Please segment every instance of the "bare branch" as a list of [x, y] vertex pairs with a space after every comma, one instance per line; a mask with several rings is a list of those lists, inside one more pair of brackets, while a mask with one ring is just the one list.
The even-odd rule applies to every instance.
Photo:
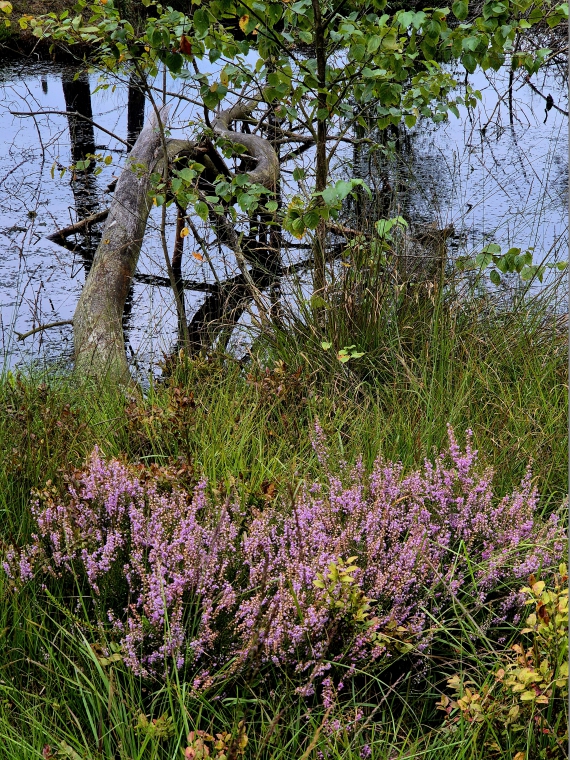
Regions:
[[62, 320], [51, 323], [41, 325], [25, 333], [16, 332], [17, 337], [18, 341], [23, 341], [28, 337], [41, 331], [62, 326], [69, 325], [73, 325], [73, 320]]
[[10, 114], [17, 117], [28, 117], [50, 115], [62, 115], [68, 117], [72, 117], [81, 119], [93, 125], [97, 129], [109, 135], [128, 148], [130, 147], [129, 143], [118, 136], [114, 133], [100, 125], [91, 119], [78, 112], [62, 111], [52, 110], [54, 111], [46, 111], [24, 112], [10, 111]]

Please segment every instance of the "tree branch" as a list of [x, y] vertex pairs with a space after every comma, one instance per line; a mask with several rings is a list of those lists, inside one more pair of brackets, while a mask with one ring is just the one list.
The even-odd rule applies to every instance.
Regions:
[[73, 320], [62, 320], [51, 323], [41, 325], [25, 333], [16, 332], [17, 337], [18, 341], [23, 341], [28, 337], [38, 332], [57, 327], [68, 325], [73, 325]]
[[52, 111], [46, 111], [24, 112], [10, 111], [10, 114], [17, 117], [28, 117], [50, 115], [62, 115], [67, 117], [71, 116], [72, 117], [81, 119], [93, 125], [97, 129], [109, 135], [128, 148], [130, 147], [129, 143], [118, 136], [82, 114], [77, 112], [61, 111], [54, 110]]

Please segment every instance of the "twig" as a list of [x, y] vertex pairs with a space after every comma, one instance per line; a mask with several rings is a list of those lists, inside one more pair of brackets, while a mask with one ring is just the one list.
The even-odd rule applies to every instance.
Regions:
[[103, 220], [108, 216], [109, 210], [107, 209], [87, 217], [73, 224], [59, 230], [47, 236], [47, 239], [56, 242], [78, 232], [82, 231], [92, 225]]
[[551, 107], [555, 109], [564, 115], [569, 117], [569, 112], [556, 105], [552, 100], [552, 98], [550, 95], [546, 96], [531, 82], [529, 76], [525, 77], [525, 81], [533, 91], [546, 101], [551, 102]]
[[331, 223], [327, 223], [327, 229], [328, 229], [335, 234], [344, 236], [345, 237], [364, 237], [369, 238], [373, 236], [368, 233], [347, 227], [343, 225]]
[[53, 110], [48, 111], [22, 112], [10, 111], [10, 114], [17, 117], [43, 116], [46, 115], [59, 115], [77, 117], [89, 123], [99, 130], [111, 136], [116, 140], [129, 148], [130, 147], [129, 143], [110, 131], [100, 125], [91, 119], [78, 112]]
[[[227, 238], [228, 244], [234, 254], [240, 270], [249, 289], [252, 298], [258, 308], [260, 320], [265, 327], [269, 326], [270, 321], [267, 316], [266, 311], [266, 306], [263, 300], [261, 293], [257, 287], [247, 266], [247, 262], [241, 247], [241, 236], [238, 236], [233, 226], [223, 214], [218, 216], [220, 225], [224, 228]], [[212, 204], [200, 193], [201, 198], [207, 205], [211, 214], [216, 213]]]
[[20, 341], [36, 333], [44, 330], [61, 326], [69, 325], [73, 325], [73, 320], [63, 320], [39, 326], [25, 333], [16, 332], [17, 338]]

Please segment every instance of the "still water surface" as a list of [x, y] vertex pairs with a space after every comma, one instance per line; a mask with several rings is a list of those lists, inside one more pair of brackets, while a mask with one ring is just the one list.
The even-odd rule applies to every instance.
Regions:
[[[71, 163], [69, 125], [66, 115], [15, 117], [11, 112], [66, 111], [63, 85], [74, 73], [61, 64], [28, 62], [5, 64], [0, 70], [0, 327], [0, 362], [10, 368], [34, 362], [70, 359], [72, 351], [72, 328], [65, 326], [36, 334], [20, 343], [15, 336], [40, 324], [71, 319], [86, 275], [86, 263], [98, 240], [95, 232], [91, 241], [78, 238], [75, 252], [47, 240], [46, 235], [75, 221], [81, 215], [108, 207], [111, 197], [106, 188], [120, 170], [126, 156], [125, 146], [102, 131], [95, 129], [96, 150], [113, 158], [100, 175], [80, 183], [71, 181], [69, 172], [60, 177], [61, 168]], [[472, 114], [463, 109], [460, 117], [438, 125], [423, 120], [413, 131], [396, 165], [391, 167], [391, 181], [402, 184], [402, 209], [409, 218], [433, 222], [442, 227], [452, 223], [457, 233], [452, 244], [457, 254], [475, 254], [489, 241], [504, 247], [534, 248], [535, 261], [567, 258], [567, 191], [568, 183], [567, 116], [553, 108], [545, 121], [545, 100], [518, 75], [514, 85], [513, 109], [509, 111], [506, 71], [488, 77], [479, 71], [470, 80], [482, 93], [482, 103]], [[176, 318], [171, 291], [139, 280], [135, 282], [125, 321], [126, 346], [144, 375], [171, 348], [176, 336]], [[91, 77], [93, 120], [125, 140], [127, 133], [127, 86], [96, 91], [97, 77]], [[161, 212], [153, 212], [138, 267], [142, 275], [165, 275], [157, 230]], [[567, 111], [566, 83], [552, 71], [533, 77], [533, 83], [543, 96], [551, 94], [556, 105]], [[194, 113], [189, 105], [173, 112], [174, 137], [191, 134]], [[197, 281], [211, 281], [212, 275], [205, 264], [186, 254], [183, 277]], [[341, 153], [333, 170], [337, 178], [348, 178], [351, 155]], [[190, 316], [203, 300], [202, 294], [187, 291], [187, 311]], [[235, 263], [227, 257], [214, 263], [229, 276], [236, 273]], [[290, 174], [284, 174], [285, 192], [296, 190]], [[309, 151], [304, 158], [308, 165], [313, 160]]]

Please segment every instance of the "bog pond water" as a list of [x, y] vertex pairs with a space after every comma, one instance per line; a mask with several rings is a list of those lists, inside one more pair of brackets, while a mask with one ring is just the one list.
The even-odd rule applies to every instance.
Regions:
[[[450, 244], [454, 255], [474, 255], [490, 242], [506, 247], [534, 248], [535, 261], [566, 259], [568, 247], [567, 197], [568, 171], [567, 82], [554, 66], [526, 81], [524, 71], [516, 74], [509, 102], [507, 70], [491, 74], [476, 72], [469, 81], [482, 92], [481, 105], [437, 125], [424, 119], [409, 133], [397, 157], [385, 169], [393, 185], [399, 187], [401, 211], [408, 218], [443, 227], [453, 224], [455, 232]], [[86, 215], [108, 208], [111, 198], [108, 186], [120, 172], [128, 151], [124, 143], [98, 128], [79, 137], [92, 142], [95, 151], [112, 158], [99, 174], [76, 178], [62, 169], [73, 162], [72, 130], [77, 143], [80, 127], [65, 114], [73, 103], [75, 70], [63, 64], [30, 60], [0, 63], [0, 239], [3, 253], [0, 259], [0, 363], [12, 368], [40, 362], [69, 361], [72, 354], [72, 328], [68, 325], [46, 330], [19, 342], [16, 337], [40, 324], [71, 320], [101, 231], [72, 238], [69, 249], [47, 239], [48, 235]], [[127, 349], [143, 375], [151, 370], [176, 341], [176, 314], [172, 291], [152, 278], [166, 275], [159, 240], [160, 209], [152, 214], [124, 321]], [[99, 91], [95, 74], [82, 84], [90, 89], [93, 119], [98, 125], [125, 140], [138, 115], [128, 112], [127, 83]], [[198, 256], [184, 256], [183, 278], [200, 283], [212, 282], [212, 272]], [[191, 103], [173, 109], [173, 137], [192, 133], [196, 113]], [[353, 149], [337, 155], [332, 176], [344, 179], [353, 176]], [[201, 305], [205, 293], [186, 290], [187, 314], [191, 315]], [[238, 271], [235, 262], [226, 255], [213, 263], [229, 277]], [[284, 194], [295, 187], [290, 173], [283, 174]], [[174, 239], [174, 218], [169, 218], [168, 239]], [[551, 94], [555, 107], [546, 112], [545, 97]], [[303, 159], [309, 164], [312, 158], [309, 150]], [[300, 254], [291, 249], [291, 263]], [[182, 86], [171, 81], [169, 89]], [[36, 115], [15, 116], [24, 112]]]

